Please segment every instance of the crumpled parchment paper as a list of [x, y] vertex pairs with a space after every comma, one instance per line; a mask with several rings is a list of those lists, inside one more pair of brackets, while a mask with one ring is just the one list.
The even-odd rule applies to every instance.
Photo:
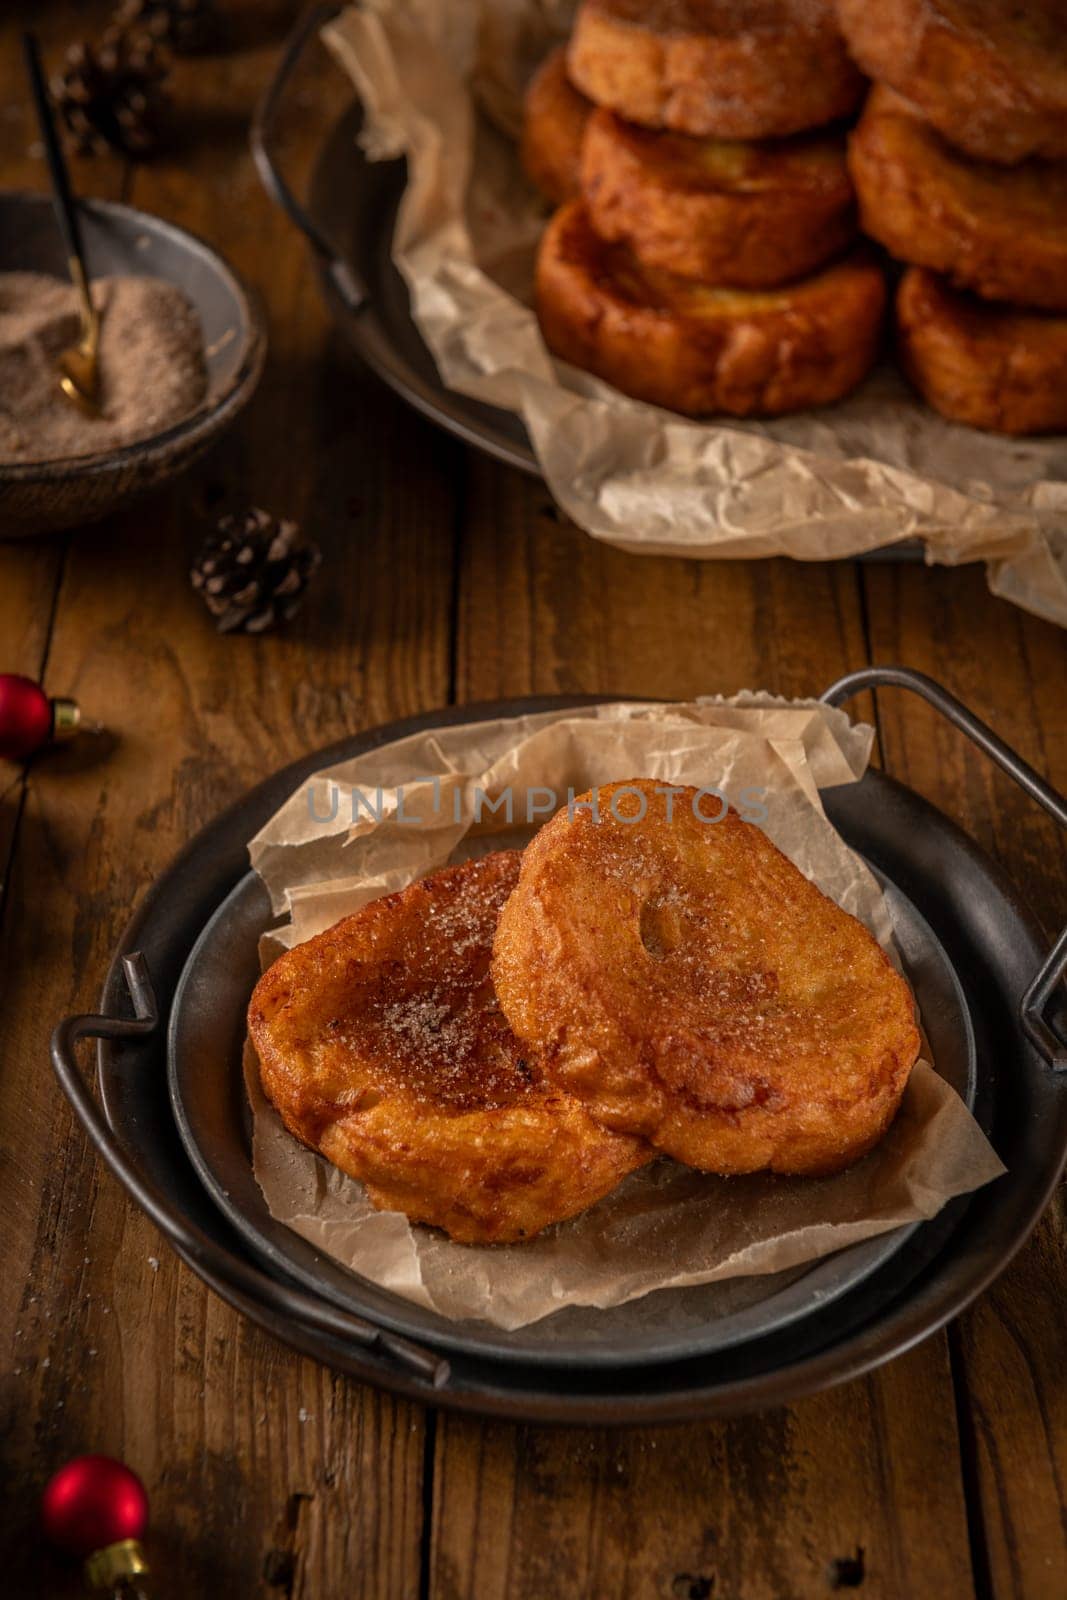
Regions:
[[[823, 813], [818, 789], [858, 780], [868, 764], [873, 730], [824, 705], [748, 695], [671, 706], [623, 703], [432, 729], [318, 773], [287, 801], [250, 843], [250, 857], [284, 923], [263, 939], [263, 964], [364, 904], [451, 860], [527, 840], [527, 799], [544, 810], [548, 789], [565, 805], [568, 792], [638, 776], [715, 788], [732, 798], [761, 789], [768, 834], [823, 890], [865, 923], [894, 957], [891, 907], [868, 868], [846, 846]], [[876, 1151], [844, 1175], [822, 1180], [702, 1175], [664, 1159], [633, 1175], [590, 1211], [520, 1246], [464, 1247], [395, 1213], [375, 1212], [359, 1184], [292, 1139], [263, 1095], [250, 1051], [245, 1072], [254, 1115], [254, 1171], [272, 1214], [339, 1262], [398, 1294], [453, 1319], [477, 1318], [507, 1329], [523, 1327], [567, 1306], [610, 1307], [661, 1290], [784, 1271], [902, 1224], [933, 1216], [947, 1200], [998, 1177], [1004, 1169], [962, 1101], [926, 1060], [916, 1065], [896, 1124]], [[502, 813], [474, 822], [479, 793], [496, 802], [510, 789], [514, 826], [501, 829]]]
[[1061, 625], [1067, 624], [1067, 438], [1012, 440], [949, 423], [920, 403], [894, 364], [886, 360], [845, 403], [768, 421], [691, 421], [632, 399], [550, 357], [531, 309], [534, 255], [547, 213], [520, 171], [516, 150], [523, 87], [535, 65], [568, 31], [574, 0], [362, 0], [325, 28], [324, 39], [355, 83], [366, 113], [360, 143], [371, 158], [408, 157], [408, 182], [399, 210], [391, 254], [411, 293], [412, 314], [447, 387], [521, 415], [551, 494], [577, 524], [595, 537], [636, 552], [718, 558], [784, 555], [812, 560], [850, 556], [918, 537], [929, 562], [953, 564], [983, 559], [992, 591]]

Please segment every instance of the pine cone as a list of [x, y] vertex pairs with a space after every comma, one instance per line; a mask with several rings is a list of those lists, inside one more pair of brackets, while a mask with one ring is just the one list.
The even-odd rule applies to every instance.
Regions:
[[221, 633], [259, 633], [291, 618], [298, 611], [308, 582], [322, 559], [317, 545], [301, 540], [297, 523], [287, 520], [277, 520], [261, 508], [252, 508], [241, 517], [227, 516], [220, 521], [216, 532], [200, 550], [189, 575], [193, 588], [200, 592]]
[[216, 30], [218, 19], [215, 0], [122, 0], [115, 14], [115, 23], [119, 28], [142, 30], [161, 46], [178, 54], [189, 54], [205, 48], [210, 42]]
[[96, 45], [84, 41], [69, 48], [63, 73], [53, 80], [52, 89], [56, 110], [77, 152], [85, 154], [98, 153], [109, 147], [134, 158], [146, 155], [155, 147], [166, 99], [165, 81], [169, 68], [167, 59], [150, 35], [142, 31], [110, 27]]

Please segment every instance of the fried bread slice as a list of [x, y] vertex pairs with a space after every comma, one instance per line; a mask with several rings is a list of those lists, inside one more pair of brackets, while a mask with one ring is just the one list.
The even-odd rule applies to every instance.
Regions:
[[843, 137], [823, 132], [764, 142], [710, 139], [642, 129], [601, 108], [589, 120], [582, 150], [582, 193], [594, 229], [605, 240], [627, 243], [643, 265], [711, 284], [751, 288], [776, 286], [810, 273], [842, 250], [855, 235], [853, 192], [846, 166]]
[[1053, 310], [1067, 310], [1067, 164], [1031, 159], [1009, 168], [979, 161], [957, 152], [918, 111], [891, 89], [876, 85], [849, 142], [849, 165], [859, 198], [863, 229], [900, 259], [945, 273], [958, 286], [971, 289], [983, 296]]
[[925, 117], [956, 147], [979, 159], [1010, 165], [1030, 156], [1067, 159], [1067, 18], [1062, 0], [884, 0], [837, 0], [838, 19], [852, 54], [867, 75], [890, 86], [918, 106]]
[[731, 139], [756, 139], [786, 135], [848, 116], [862, 97], [862, 79], [842, 41], [831, 0], [583, 0], [568, 50], [571, 81], [591, 100], [642, 126]]
[[557, 356], [598, 376], [627, 395], [688, 414], [771, 415], [828, 403], [848, 393], [868, 371], [876, 352], [885, 297], [884, 277], [872, 256], [862, 250], [808, 278], [779, 289], [755, 291], [712, 287], [640, 266], [629, 248], [600, 239], [582, 202], [572, 202], [553, 216], [542, 238], [536, 272], [536, 305], [545, 342]]
[[919, 266], [905, 272], [896, 297], [898, 344], [904, 368], [927, 402], [945, 417], [978, 428], [1014, 435], [1067, 431], [1067, 316], [993, 303], [953, 289], [944, 278]]
[[524, 1240], [593, 1204], [651, 1155], [642, 1141], [600, 1128], [580, 1103], [543, 1076], [535, 1054], [518, 1043], [501, 1012], [489, 975], [492, 940], [500, 908], [518, 879], [520, 853], [507, 850], [441, 870], [397, 893], [381, 898], [278, 959], [262, 977], [252, 996], [248, 1019], [264, 1090], [292, 1134], [365, 1185], [374, 1205], [441, 1228], [462, 1244]]
[[586, 125], [593, 106], [572, 84], [566, 74], [566, 46], [560, 46], [549, 54], [529, 83], [525, 96], [520, 156], [528, 177], [552, 203], [558, 205], [576, 196], [580, 191], [580, 156]]
[[637, 779], [599, 789], [595, 815], [588, 794], [545, 824], [527, 848], [516, 889], [500, 914], [491, 971], [504, 1012], [520, 1039], [540, 1052], [546, 1071], [607, 1127], [637, 1135], [691, 1166], [724, 1174], [770, 1169], [785, 1173], [829, 1174], [852, 1163], [879, 1141], [895, 1113], [921, 1043], [910, 990], [869, 932], [810, 883], [763, 833], [710, 793]]

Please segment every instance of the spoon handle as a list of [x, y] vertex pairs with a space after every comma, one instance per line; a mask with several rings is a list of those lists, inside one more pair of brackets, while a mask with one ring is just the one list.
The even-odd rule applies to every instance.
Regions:
[[88, 295], [88, 279], [77, 207], [71, 187], [68, 169], [59, 139], [42, 66], [39, 43], [34, 33], [26, 32], [23, 36], [24, 55], [52, 184], [54, 211], [64, 242], [72, 279], [83, 294]]

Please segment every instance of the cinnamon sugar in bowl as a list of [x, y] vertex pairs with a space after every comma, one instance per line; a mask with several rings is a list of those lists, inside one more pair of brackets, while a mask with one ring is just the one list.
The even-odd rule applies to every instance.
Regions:
[[[26, 537], [93, 521], [178, 475], [228, 427], [251, 397], [261, 372], [266, 348], [265, 328], [258, 306], [222, 258], [193, 235], [152, 215], [118, 204], [93, 201], [80, 205], [88, 266], [99, 296], [158, 323], [162, 368], [153, 379], [151, 359], [113, 369], [113, 406], [108, 407], [105, 370], [105, 418], [84, 428], [47, 405], [35, 421], [29, 411], [40, 400], [39, 387], [28, 383], [21, 408], [13, 401], [4, 422], [8, 447], [0, 451], [0, 538]], [[24, 293], [38, 279], [54, 280], [50, 293], [61, 299], [67, 271], [48, 196], [0, 191], [0, 280]], [[39, 339], [32, 358], [43, 361], [48, 339]], [[146, 390], [143, 408], [137, 404], [136, 387], [143, 375]]]

